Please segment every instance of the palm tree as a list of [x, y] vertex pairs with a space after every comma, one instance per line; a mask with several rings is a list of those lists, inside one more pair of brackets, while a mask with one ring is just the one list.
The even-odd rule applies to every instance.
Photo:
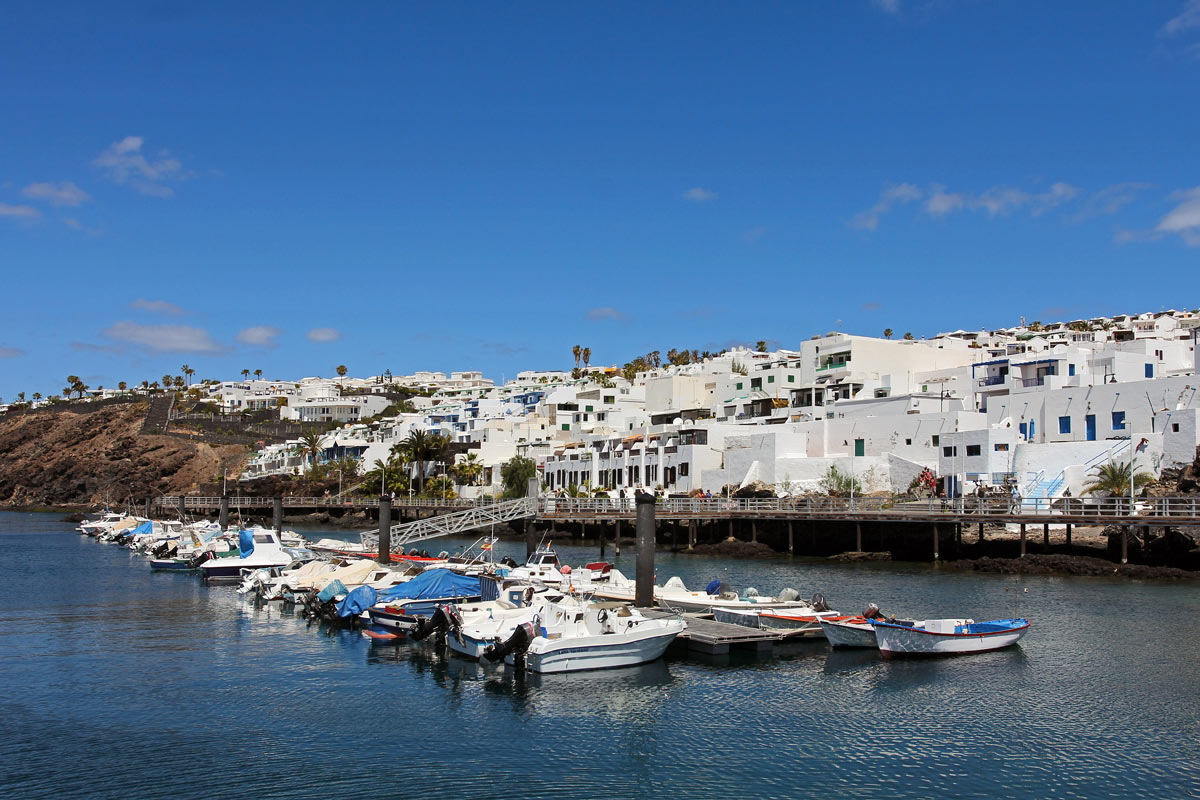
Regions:
[[585, 370], [589, 364], [592, 351], [591, 351], [590, 347], [584, 347], [581, 352], [581, 356], [583, 363]]
[[890, 340], [893, 334], [893, 330], [890, 328], [885, 328], [883, 334], [885, 338]]
[[315, 431], [300, 436], [300, 444], [301, 453], [309, 455], [311, 459], [310, 467], [310, 471], [315, 471], [317, 464], [317, 460], [323, 451], [322, 441], [324, 437], [321, 433]]
[[435, 433], [422, 429], [414, 429], [409, 434], [400, 444], [407, 453], [412, 463], [417, 466], [418, 494], [424, 491], [426, 462], [445, 460], [449, 447], [449, 440]]
[[460, 485], [465, 485], [474, 486], [482, 472], [483, 466], [473, 451], [454, 466], [453, 472]]
[[164, 374], [161, 379], [161, 383], [164, 388], [168, 388], [173, 385], [173, 378], [168, 374]]
[[339, 377], [343, 377], [347, 374], [348, 370], [345, 365], [338, 365], [336, 368], [336, 372]]
[[195, 370], [191, 368], [188, 364], [181, 365], [181, 371], [185, 377], [185, 386], [188, 382], [186, 379], [190, 379], [190, 376], [194, 374]]
[[256, 378], [257, 379], [261, 379], [263, 373], [263, 369], [257, 369], [253, 371]]
[[42, 397], [41, 393], [37, 392], [34, 392], [32, 396], [32, 397], [35, 402], [41, 399]]
[[756, 352], [764, 353], [768, 351], [767, 342], [764, 340], [759, 340], [756, 344]]
[[18, 393], [18, 398], [19, 402], [23, 403], [25, 400], [25, 393], [26, 392], [22, 391]]
[[579, 344], [575, 344], [572, 349], [572, 353], [574, 357], [576, 369], [580, 364], [582, 349]]
[[[1124, 496], [1129, 492], [1131, 468], [1135, 467], [1129, 462], [1119, 462], [1111, 461], [1097, 467], [1096, 475], [1092, 477], [1083, 489], [1083, 494], [1104, 493], [1110, 496]], [[1151, 474], [1144, 472], [1134, 474], [1133, 481], [1135, 491], [1153, 482], [1154, 478]]]
[[118, 389], [121, 391], [125, 391], [127, 388], [127, 383], [124, 381], [122, 381], [118, 383]]
[[906, 340], [914, 340], [914, 337], [915, 338], [911, 332], [906, 332], [903, 337]]
[[242, 369], [241, 373], [244, 379], [248, 379], [248, 378], [250, 374], [250, 370], [248, 369]]

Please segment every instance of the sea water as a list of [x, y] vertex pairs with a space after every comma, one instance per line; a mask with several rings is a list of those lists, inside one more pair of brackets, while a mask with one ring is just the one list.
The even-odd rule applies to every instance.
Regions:
[[[980, 575], [924, 565], [841, 565], [802, 559], [732, 560], [658, 553], [658, 582], [676, 574], [698, 588], [716, 578], [768, 594], [793, 586], [806, 598], [818, 590], [836, 610], [858, 613], [870, 602], [905, 616], [1029, 617], [1034, 625], [1018, 647], [992, 653], [937, 660], [885, 660], [869, 651], [831, 651], [823, 641], [780, 646], [772, 656], [708, 659], [674, 655], [644, 667], [551, 676], [523, 675], [450, 657], [429, 645], [375, 643], [356, 631], [331, 630], [186, 574], [152, 573], [145, 558], [79, 535], [53, 515], [0, 513], [0, 797], [187, 798], [412, 797], [531, 798], [796, 797], [1161, 798], [1200, 795], [1200, 592], [1195, 584]], [[562, 560], [576, 564], [599, 557], [595, 548], [558, 546]], [[523, 543], [501, 543], [496, 554], [524, 559]], [[632, 577], [634, 552], [627, 548], [616, 565]], [[431, 550], [453, 549], [462, 539], [428, 542]]]

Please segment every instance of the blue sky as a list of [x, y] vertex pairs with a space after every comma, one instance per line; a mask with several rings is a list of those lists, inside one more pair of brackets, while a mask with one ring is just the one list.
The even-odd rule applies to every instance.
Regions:
[[594, 363], [620, 363], [652, 349], [712, 349], [764, 339], [784, 348], [831, 329], [873, 335], [1003, 326], [1019, 321], [1200, 305], [1200, 0], [1041, 3], [976, 0], [833, 0], [777, 3], [359, 3], [8, 3], [0, 33], [0, 249], [5, 301], [0, 333], [0, 397], [60, 391], [69, 372], [95, 385], [156, 378], [188, 362], [202, 379], [262, 368], [269, 378], [329, 374], [342, 362], [356, 375], [478, 368], [498, 380], [526, 368], [571, 367], [573, 343], [592, 347]]

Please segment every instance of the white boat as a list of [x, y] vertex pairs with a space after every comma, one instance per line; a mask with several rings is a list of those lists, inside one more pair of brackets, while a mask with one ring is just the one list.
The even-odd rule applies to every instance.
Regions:
[[579, 587], [589, 587], [593, 584], [606, 582], [611, 574], [611, 565], [606, 562], [599, 562], [575, 570], [567, 565], [561, 565], [555, 551], [548, 547], [536, 549], [529, 557], [524, 565], [513, 567], [497, 567], [496, 572], [499, 576], [511, 580], [542, 583], [560, 587], [573, 585]]
[[122, 513], [112, 512], [106, 512], [96, 519], [88, 520], [81, 523], [77, 529], [82, 533], [89, 536], [95, 536], [110, 529], [117, 524], [126, 519], [128, 515]]
[[774, 631], [800, 632], [815, 637], [822, 636], [822, 622], [828, 619], [850, 619], [832, 610], [817, 611], [813, 609], [737, 608], [714, 607], [713, 613], [715, 621]]
[[558, 673], [632, 666], [649, 662], [659, 658], [674, 639], [687, 628], [681, 617], [648, 618], [636, 609], [621, 604], [607, 603], [591, 603], [584, 605], [548, 603], [547, 614], [532, 622], [520, 625], [507, 641], [485, 652], [485, 657], [492, 660], [503, 657], [506, 662], [539, 673]]
[[[548, 612], [547, 602], [574, 602], [557, 591], [544, 587], [510, 585], [501, 590], [501, 597], [496, 600], [467, 604], [451, 605], [443, 608], [448, 624], [447, 644], [452, 651], [467, 658], [480, 659], [488, 648], [509, 638], [519, 625], [532, 622]], [[430, 628], [436, 626], [436, 616]]]
[[948, 655], [984, 652], [1011, 646], [1021, 639], [1030, 626], [1029, 620], [1021, 618], [977, 622], [969, 619], [937, 619], [920, 621], [910, 625], [888, 622], [877, 622], [874, 626], [877, 645], [884, 656]]
[[878, 648], [873, 621], [862, 617], [840, 620], [821, 620], [820, 625], [831, 646], [837, 648], [869, 648], [873, 649]]
[[[671, 577], [663, 586], [654, 586], [653, 595], [655, 603], [662, 608], [680, 612], [715, 613], [717, 609], [755, 611], [772, 610], [810, 616], [828, 609], [818, 595], [813, 599], [816, 603], [798, 599], [798, 593], [793, 589], [785, 589], [777, 596], [761, 596], [754, 588], [747, 589], [744, 596], [732, 590], [723, 582], [714, 580], [702, 591], [689, 590], [679, 577]], [[591, 588], [597, 598], [629, 602], [634, 600], [636, 583], [614, 569], [606, 582], [596, 584]]]
[[199, 566], [205, 580], [210, 582], [227, 581], [238, 581], [243, 579], [243, 572], [249, 573], [261, 568], [282, 567], [312, 554], [300, 548], [285, 548], [274, 531], [259, 529], [255, 531], [243, 530], [239, 535], [239, 555], [208, 560]]

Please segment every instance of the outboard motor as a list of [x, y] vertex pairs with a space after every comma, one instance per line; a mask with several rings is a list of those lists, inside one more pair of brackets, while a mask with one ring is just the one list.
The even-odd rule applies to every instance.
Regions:
[[211, 551], [205, 550], [200, 553], [188, 561], [188, 569], [195, 569], [205, 562], [211, 559], [213, 555]]
[[512, 558], [507, 556], [502, 559], [500, 563], [510, 568], [514, 568], [518, 566], [518, 563]]
[[504, 660], [510, 653], [514, 655], [514, 664], [519, 668], [523, 668], [523, 659], [521, 658], [536, 635], [533, 625], [529, 623], [524, 623], [518, 626], [510, 638], [502, 643], [492, 645], [485, 649], [483, 654], [486, 659], [494, 662]]
[[799, 593], [796, 589], [788, 587], [790, 588], [785, 588], [779, 592], [778, 596], [779, 600], [786, 602], [796, 601], [799, 597]]
[[862, 614], [865, 619], [883, 619], [884, 617], [878, 605], [872, 602]]
[[809, 602], [813, 609], [818, 612], [823, 612], [831, 610], [820, 592], [815, 592]]
[[414, 641], [420, 641], [436, 633], [448, 631], [450, 627], [450, 617], [445, 606], [439, 606], [431, 617], [418, 619], [415, 627], [409, 634], [409, 638]]

